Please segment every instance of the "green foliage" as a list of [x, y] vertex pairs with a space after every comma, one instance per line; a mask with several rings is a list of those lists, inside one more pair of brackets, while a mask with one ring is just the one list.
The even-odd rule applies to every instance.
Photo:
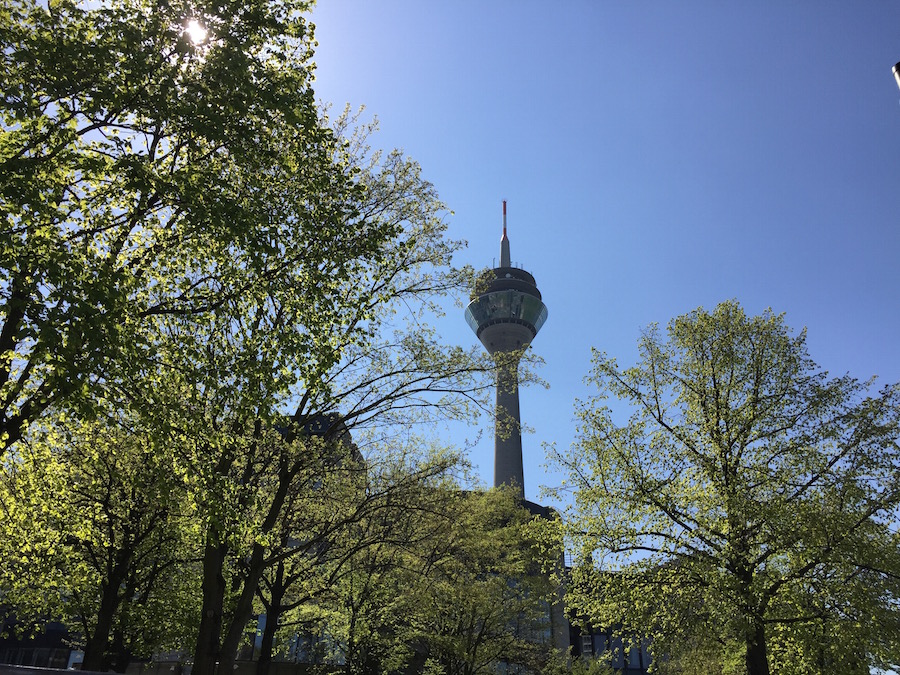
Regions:
[[[712, 656], [710, 663], [731, 673], [732, 654], [750, 674], [768, 673], [768, 662], [779, 673], [850, 672], [900, 661], [898, 612], [900, 553], [893, 525], [898, 517], [900, 465], [900, 388], [893, 384], [878, 391], [848, 376], [829, 378], [807, 355], [805, 333], [792, 334], [780, 316], [770, 313], [748, 318], [736, 303], [727, 301], [710, 313], [698, 310], [670, 322], [666, 340], [654, 326], [640, 339], [640, 363], [624, 370], [602, 353], [595, 353], [592, 380], [602, 393], [580, 407], [580, 440], [569, 454], [556, 456], [569, 475], [564, 487], [574, 494], [574, 504], [566, 514], [566, 535], [579, 556], [571, 581], [570, 605], [596, 625], [623, 624], [627, 630], [652, 636], [656, 655], [669, 654], [671, 672], [692, 651]], [[624, 424], [617, 423], [607, 396], [629, 404], [634, 412]]]
[[535, 671], [545, 666], [550, 647], [549, 603], [554, 595], [549, 579], [541, 573], [537, 553], [524, 534], [524, 526], [532, 517], [520, 506], [511, 491], [461, 492], [451, 485], [417, 497], [418, 509], [405, 509], [391, 525], [393, 535], [382, 545], [367, 549], [353, 561], [353, 571], [342, 579], [343, 604], [348, 607], [348, 673], [397, 672], [410, 668], [450, 674], [492, 673], [502, 661]]
[[[348, 523], [371, 522], [373, 512], [391, 511], [396, 489], [372, 493], [357, 458], [348, 460], [344, 436], [371, 434], [381, 445], [417, 424], [443, 418], [469, 419], [488, 404], [493, 364], [477, 351], [443, 345], [422, 318], [465, 284], [472, 271], [453, 269], [451, 259], [462, 243], [446, 239], [445, 208], [415, 162], [398, 152], [380, 154], [367, 146], [371, 128], [347, 113], [330, 122], [316, 107], [311, 86], [313, 35], [301, 0], [228, 0], [211, 3], [127, 0], [101, 2], [12, 0], [0, 10], [0, 56], [6, 79], [0, 111], [0, 453], [3, 463], [0, 582], [24, 613], [80, 620], [91, 667], [100, 667], [115, 648], [141, 654], [173, 645], [194, 650], [194, 673], [205, 675], [233, 661], [263, 579], [303, 573], [290, 589], [293, 599], [319, 597], [343, 567], [325, 551], [354, 554], [371, 546], [367, 532], [348, 532]], [[208, 31], [202, 41], [185, 30], [192, 20]], [[320, 435], [307, 432], [325, 418], [330, 424]]]
[[[153, 395], [159, 397], [149, 424], [156, 424], [158, 435], [170, 434], [181, 453], [182, 471], [188, 475], [210, 555], [205, 564], [209, 580], [221, 575], [210, 570], [231, 566], [236, 576], [207, 593], [205, 602], [223, 606], [212, 609], [214, 619], [226, 625], [224, 642], [217, 647], [219, 627], [200, 625], [209, 640], [208, 654], [235, 654], [265, 567], [279, 559], [270, 549], [282, 544], [279, 526], [287, 509], [323, 520], [299, 526], [303, 537], [343, 521], [304, 502], [303, 491], [322, 481], [309, 478], [322, 467], [321, 449], [299, 441], [305, 427], [325, 417], [333, 422], [324, 439], [329, 442], [345, 430], [357, 437], [369, 429], [395, 436], [412, 425], [441, 418], [468, 418], [482, 405], [489, 390], [489, 362], [475, 352], [442, 346], [420, 316], [435, 298], [456, 289], [459, 274], [447, 265], [458, 243], [445, 240], [440, 203], [414, 163], [394, 152], [384, 158], [345, 155], [365, 189], [355, 217], [372, 231], [365, 254], [341, 264], [353, 274], [322, 296], [329, 312], [318, 312], [313, 301], [324, 289], [307, 287], [300, 268], [290, 268], [291, 279], [262, 295], [247, 294], [219, 305], [214, 313], [162, 318], [156, 348], [164, 367], [151, 374]], [[358, 506], [352, 499], [334, 506], [351, 515]], [[137, 397], [137, 389], [125, 382], [126, 397]], [[234, 597], [222, 599], [226, 588], [235, 589]], [[340, 485], [330, 497], [348, 494]], [[155, 417], [158, 409], [166, 410], [165, 418]], [[289, 430], [282, 440], [277, 429]], [[322, 567], [322, 579], [331, 573]], [[144, 391], [145, 379], [136, 382]]]
[[189, 648], [191, 630], [196, 624], [197, 589], [194, 576], [172, 573], [186, 570], [189, 560], [196, 557], [196, 541], [181, 481], [172, 473], [171, 455], [142, 438], [134, 428], [125, 428], [123, 420], [98, 419], [87, 423], [60, 416], [32, 428], [28, 442], [18, 445], [15, 460], [5, 464], [0, 492], [0, 507], [6, 518], [0, 554], [4, 563], [0, 577], [6, 603], [15, 606], [19, 617], [55, 618], [69, 623], [89, 661], [96, 656], [98, 668], [108, 643], [115, 641], [117, 651], [149, 658], [155, 650]]
[[[412, 442], [407, 450], [396, 447], [379, 448], [365, 465], [352, 460], [331, 464], [315, 484], [291, 493], [284, 509], [277, 537], [267, 552], [269, 563], [260, 584], [258, 597], [267, 618], [260, 661], [268, 661], [298, 633], [345, 636], [349, 630], [343, 597], [337, 589], [355, 575], [359, 560], [374, 557], [384, 561], [380, 552], [389, 547], [414, 545], [419, 533], [410, 533], [402, 525], [413, 511], [429, 507], [429, 497], [449, 475], [461, 466], [461, 458], [454, 453], [418, 451], [418, 443]], [[363, 584], [376, 583], [373, 578], [362, 579]]]
[[[205, 312], [274, 284], [303, 281], [309, 316], [319, 317], [318, 325], [341, 320], [324, 300], [350, 276], [352, 260], [368, 253], [387, 233], [374, 232], [370, 222], [353, 218], [362, 189], [342, 162], [334, 134], [320, 124], [310, 88], [312, 35], [300, 13], [306, 2], [217, 3], [208, 7], [191, 3], [123, 0], [105, 3], [11, 1], [0, 14], [0, 41], [5, 84], [0, 112], [0, 311], [0, 408], [3, 412], [0, 451], [20, 439], [26, 427], [54, 402], [86, 393], [109, 362], [153, 353], [143, 333], [149, 316], [181, 317]], [[202, 22], [210, 32], [204, 44], [192, 44], [183, 28], [190, 17]]]
[[492, 283], [496, 280], [496, 276], [492, 268], [485, 268], [473, 274], [469, 281], [469, 300], [472, 301], [489, 291]]
[[594, 659], [574, 658], [567, 652], [563, 653], [555, 654], [551, 661], [545, 665], [542, 671], [542, 675], [614, 675], [615, 671], [612, 667], [606, 664], [600, 659]]

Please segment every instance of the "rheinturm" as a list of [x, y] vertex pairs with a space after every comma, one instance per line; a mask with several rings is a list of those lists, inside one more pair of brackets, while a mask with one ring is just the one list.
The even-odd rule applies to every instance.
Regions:
[[506, 219], [506, 203], [504, 199], [500, 260], [500, 265], [481, 277], [472, 300], [465, 310], [466, 320], [484, 346], [497, 362], [497, 382], [495, 418], [495, 451], [494, 486], [508, 485], [517, 487], [520, 497], [524, 497], [524, 479], [518, 385], [518, 364], [523, 351], [532, 341], [549, 315], [533, 276], [522, 269], [512, 266]]

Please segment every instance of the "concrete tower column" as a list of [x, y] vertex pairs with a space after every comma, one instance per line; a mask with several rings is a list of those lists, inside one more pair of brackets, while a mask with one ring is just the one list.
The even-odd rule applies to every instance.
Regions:
[[524, 477], [518, 385], [518, 358], [498, 362], [495, 416], [495, 444], [494, 485], [516, 485], [520, 495], [524, 499]]

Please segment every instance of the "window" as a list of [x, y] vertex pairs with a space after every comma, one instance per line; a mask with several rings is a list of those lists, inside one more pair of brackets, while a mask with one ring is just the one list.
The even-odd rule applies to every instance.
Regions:
[[583, 635], [582, 638], [581, 653], [584, 655], [593, 655], [593, 649], [592, 636], [588, 634], [589, 635]]

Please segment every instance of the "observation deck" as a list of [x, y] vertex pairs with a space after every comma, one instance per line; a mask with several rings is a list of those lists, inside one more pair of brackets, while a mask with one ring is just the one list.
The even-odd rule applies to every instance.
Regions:
[[472, 300], [465, 310], [465, 319], [489, 353], [519, 350], [531, 342], [547, 319], [548, 312], [532, 275], [521, 269], [509, 266], [495, 268], [485, 273], [478, 283], [484, 290]]

